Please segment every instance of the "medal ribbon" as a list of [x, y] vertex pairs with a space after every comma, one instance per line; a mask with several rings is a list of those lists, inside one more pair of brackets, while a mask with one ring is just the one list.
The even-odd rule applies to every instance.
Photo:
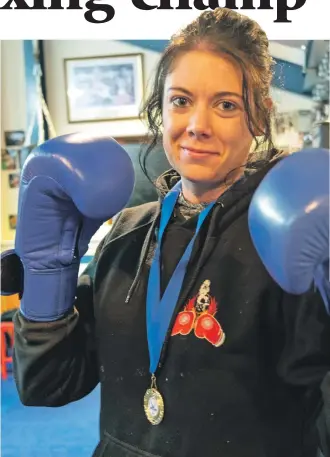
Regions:
[[163, 201], [156, 248], [149, 276], [147, 292], [147, 333], [150, 363], [150, 373], [154, 374], [159, 363], [162, 349], [176, 304], [179, 296], [195, 240], [204, 221], [215, 203], [214, 201], [202, 211], [199, 216], [195, 233], [187, 247], [176, 268], [161, 299], [160, 274], [161, 244], [165, 230], [168, 224], [181, 191], [181, 180], [171, 190], [166, 196]]

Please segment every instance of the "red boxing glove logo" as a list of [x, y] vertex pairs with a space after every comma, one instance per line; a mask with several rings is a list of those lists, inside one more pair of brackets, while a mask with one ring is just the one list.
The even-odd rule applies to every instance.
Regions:
[[172, 336], [179, 334], [184, 335], [188, 335], [191, 331], [193, 328], [195, 319], [195, 315], [194, 311], [184, 311], [179, 313], [174, 325], [172, 332]]
[[198, 338], [205, 339], [216, 347], [218, 347], [222, 345], [225, 339], [225, 335], [218, 321], [211, 315], [206, 314], [201, 316], [196, 320], [195, 329], [195, 334]]
[[189, 301], [185, 307], [184, 311], [180, 312], [177, 317], [172, 332], [172, 337], [179, 334], [184, 335], [188, 335], [194, 328], [195, 336], [201, 339], [205, 339], [210, 343], [216, 347], [220, 346], [224, 343], [225, 335], [220, 324], [214, 316], [217, 311], [217, 304], [214, 298], [210, 296], [210, 280], [205, 280], [200, 288], [198, 295]]

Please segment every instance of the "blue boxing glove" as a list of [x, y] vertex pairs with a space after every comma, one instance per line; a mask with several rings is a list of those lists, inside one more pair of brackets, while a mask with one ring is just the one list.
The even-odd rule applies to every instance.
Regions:
[[296, 294], [301, 294], [308, 291], [314, 283], [317, 286], [329, 311], [330, 297], [329, 272], [329, 181], [330, 151], [325, 149], [310, 149], [297, 152], [281, 160], [266, 175], [258, 187], [251, 201], [248, 217], [250, 233], [257, 252], [269, 273], [282, 289], [289, 293]]
[[[72, 308], [75, 297], [80, 260], [87, 250], [90, 240], [103, 223], [111, 218], [125, 207], [132, 193], [134, 186], [134, 170], [131, 160], [125, 150], [109, 136], [97, 136], [77, 133], [54, 138], [37, 147], [29, 156], [22, 169], [19, 196], [15, 246], [15, 254], [20, 260], [24, 271], [22, 279], [20, 311], [26, 318], [36, 321], [52, 321], [60, 318]], [[17, 269], [9, 268], [7, 290], [13, 293], [17, 287]]]

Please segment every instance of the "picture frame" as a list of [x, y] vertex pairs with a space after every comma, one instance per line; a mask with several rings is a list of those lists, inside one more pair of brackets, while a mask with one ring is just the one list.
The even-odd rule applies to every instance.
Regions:
[[8, 217], [8, 222], [10, 230], [16, 230], [17, 222], [17, 214], [10, 214]]
[[9, 173], [8, 176], [8, 184], [10, 189], [18, 189], [20, 184], [20, 173], [16, 173], [18, 172], [14, 173]]
[[74, 123], [126, 120], [139, 119], [139, 114], [144, 98], [144, 66], [142, 53], [131, 54], [87, 57], [83, 58], [64, 58], [65, 84], [68, 123]]
[[4, 170], [16, 170], [20, 169], [19, 152], [19, 148], [14, 149], [8, 148], [10, 149], [1, 149], [1, 169]]
[[5, 131], [4, 133], [5, 141], [5, 145], [9, 147], [12, 146], [23, 146], [25, 142], [25, 131], [23, 130], [12, 130], [10, 131]]
[[33, 149], [34, 149], [35, 145], [28, 146], [9, 146], [1, 150], [1, 166], [2, 170], [21, 170], [26, 160]]

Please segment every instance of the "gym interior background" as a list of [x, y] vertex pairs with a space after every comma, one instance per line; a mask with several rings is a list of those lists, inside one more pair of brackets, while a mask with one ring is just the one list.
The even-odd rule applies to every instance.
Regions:
[[[132, 158], [137, 176], [135, 191], [128, 206], [132, 206], [158, 198], [154, 188], [139, 170], [138, 151], [148, 142], [146, 124], [138, 118], [139, 108], [148, 91], [158, 59], [167, 42], [146, 40], [126, 41], [75, 41], [59, 40], [47, 41], [13, 40], [1, 42], [1, 251], [12, 248], [14, 244], [20, 174], [23, 164], [32, 148], [51, 137], [73, 132], [105, 128], [107, 132], [126, 148]], [[277, 113], [273, 128], [276, 146], [290, 152], [298, 151], [301, 147], [318, 146], [329, 147], [329, 41], [307, 41], [272, 41], [270, 47], [276, 63], [272, 88], [272, 96], [276, 104]], [[1, 449], [3, 457], [22, 457], [89, 456], [97, 440], [98, 398], [97, 390], [80, 402], [50, 411], [45, 408], [28, 408], [20, 405], [12, 378], [9, 362], [7, 379], [2, 376], [2, 438]], [[169, 166], [163, 151], [160, 146], [158, 153], [151, 156], [149, 164], [151, 175], [155, 177]], [[81, 264], [81, 270], [91, 258], [99, 241], [111, 227], [111, 221], [107, 221], [93, 237], [88, 251]], [[2, 322], [9, 318], [19, 305], [18, 297], [1, 297]]]

